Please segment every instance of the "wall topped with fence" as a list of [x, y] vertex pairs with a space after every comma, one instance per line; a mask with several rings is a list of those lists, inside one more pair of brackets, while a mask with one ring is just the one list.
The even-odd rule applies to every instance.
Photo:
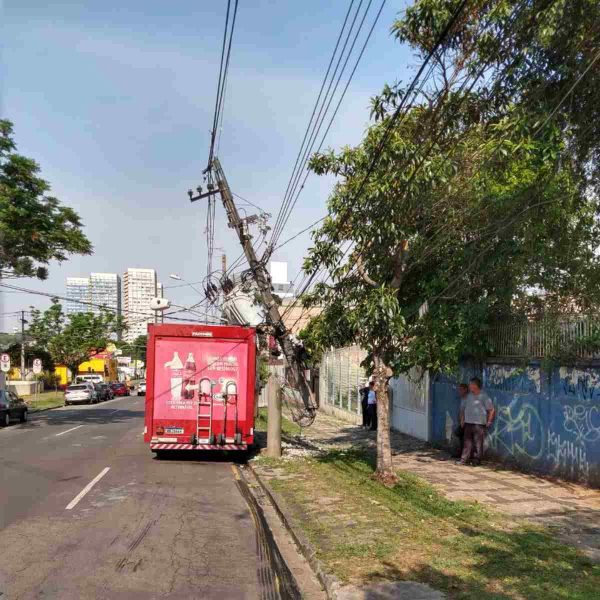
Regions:
[[600, 338], [600, 316], [592, 315], [584, 315], [558, 321], [552, 320], [509, 322], [500, 324], [492, 328], [489, 334], [489, 340], [492, 356], [512, 358], [519, 358], [526, 357], [536, 359], [541, 359], [568, 354], [574, 359], [587, 360], [600, 360], [600, 351], [590, 348], [590, 339], [594, 337]]
[[366, 352], [357, 346], [327, 350], [324, 354], [321, 362], [319, 376], [319, 385], [320, 401], [323, 408], [329, 407], [354, 416], [361, 415], [360, 396], [359, 390], [367, 385], [368, 375], [360, 365], [366, 356]]

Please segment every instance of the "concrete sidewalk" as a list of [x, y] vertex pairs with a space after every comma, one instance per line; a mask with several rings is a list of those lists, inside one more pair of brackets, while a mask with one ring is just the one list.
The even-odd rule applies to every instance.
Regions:
[[[600, 562], [600, 491], [572, 483], [553, 480], [515, 471], [496, 463], [489, 463], [476, 467], [457, 465], [454, 460], [447, 452], [434, 448], [423, 442], [403, 434], [392, 432], [392, 442], [395, 464], [398, 468], [421, 477], [433, 485], [449, 499], [478, 502], [500, 512], [507, 513], [516, 518], [545, 525], [553, 529], [562, 540], [576, 546], [594, 561]], [[347, 448], [353, 446], [375, 447], [375, 432], [367, 431], [320, 412], [313, 425], [303, 430], [302, 436], [322, 449]]]

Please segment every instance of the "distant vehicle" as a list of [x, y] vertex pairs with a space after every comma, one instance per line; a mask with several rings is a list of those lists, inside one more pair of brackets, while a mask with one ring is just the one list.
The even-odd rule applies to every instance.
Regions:
[[129, 390], [125, 383], [117, 382], [115, 383], [110, 384], [110, 386], [115, 397], [116, 396], [128, 396], [129, 394]]
[[95, 386], [97, 393], [99, 401], [104, 401], [109, 400], [115, 398], [111, 388], [109, 384], [105, 383], [96, 383]]
[[140, 381], [138, 385], [137, 392], [138, 395], [146, 396], [146, 381]]
[[25, 402], [12, 391], [0, 390], [0, 425], [4, 426], [8, 426], [12, 420], [14, 420], [18, 418], [21, 423], [26, 422], [28, 417], [28, 408]]
[[104, 383], [104, 376], [100, 374], [96, 373], [91, 373], [89, 374], [81, 375], [77, 375], [75, 379], [76, 384], [80, 383], [89, 382], [96, 384], [97, 383]]
[[89, 382], [78, 384], [68, 386], [65, 391], [65, 405], [69, 405], [79, 403], [85, 403], [92, 404], [98, 401], [98, 397], [97, 392], [93, 384]]

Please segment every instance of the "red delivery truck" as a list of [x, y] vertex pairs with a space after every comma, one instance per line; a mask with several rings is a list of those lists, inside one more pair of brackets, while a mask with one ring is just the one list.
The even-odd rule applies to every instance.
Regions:
[[256, 334], [253, 328], [230, 326], [157, 324], [149, 326], [146, 381], [147, 385], [144, 438], [153, 452], [161, 453], [172, 450], [246, 450], [254, 441], [254, 427], [256, 364]]

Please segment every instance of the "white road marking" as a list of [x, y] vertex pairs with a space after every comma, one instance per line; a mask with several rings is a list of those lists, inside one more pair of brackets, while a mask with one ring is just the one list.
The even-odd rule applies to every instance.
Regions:
[[76, 506], [79, 502], [92, 488], [110, 469], [110, 467], [106, 467], [89, 483], [85, 486], [81, 492], [66, 506], [66, 510], [70, 510]]
[[55, 434], [55, 438], [57, 436], [60, 436], [75, 430], [79, 428], [84, 426], [83, 424], [81, 425], [79, 425], [65, 431]]

